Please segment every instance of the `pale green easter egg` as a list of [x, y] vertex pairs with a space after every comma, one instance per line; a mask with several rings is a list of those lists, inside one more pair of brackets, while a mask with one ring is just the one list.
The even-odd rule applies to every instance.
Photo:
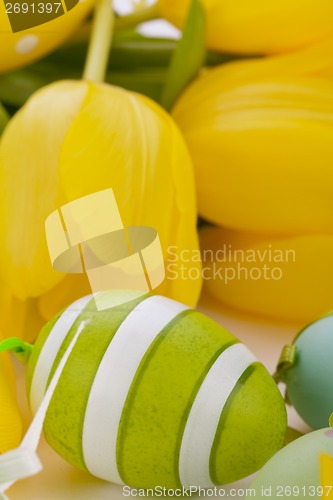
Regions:
[[291, 497], [307, 499], [314, 498], [330, 498], [329, 494], [333, 487], [333, 474], [331, 484], [321, 485], [321, 458], [324, 454], [329, 456], [333, 456], [333, 429], [326, 428], [313, 432], [302, 437], [293, 442], [284, 448], [269, 461], [258, 474], [251, 486], [255, 491], [252, 496], [256, 498], [267, 498], [274, 499]]
[[[44, 431], [49, 444], [70, 463], [103, 479], [140, 488], [159, 486], [173, 487], [197, 485], [207, 487], [234, 481], [255, 472], [282, 446], [286, 429], [286, 413], [283, 399], [272, 378], [250, 351], [225, 329], [204, 315], [166, 297], [150, 296], [131, 299], [131, 295], [126, 297], [127, 302], [108, 309], [97, 311], [94, 300], [91, 296], [79, 300], [46, 325], [39, 336], [29, 363], [28, 376], [28, 394], [33, 411], [37, 410], [53, 373], [76, 332], [80, 329], [79, 337], [63, 371], [46, 416]], [[105, 300], [110, 296], [105, 291]]]
[[287, 386], [288, 397], [290, 401], [300, 415], [309, 425], [315, 429], [326, 427], [331, 413], [333, 412], [333, 365], [332, 361], [333, 345], [333, 313], [312, 323], [302, 330], [293, 342], [296, 348], [295, 363], [284, 373], [283, 378]]

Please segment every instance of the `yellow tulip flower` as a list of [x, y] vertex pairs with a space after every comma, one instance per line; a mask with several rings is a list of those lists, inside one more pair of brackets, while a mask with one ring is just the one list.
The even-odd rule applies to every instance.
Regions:
[[[50, 315], [45, 315], [42, 307], [40, 307], [39, 300], [34, 298], [28, 298], [25, 300], [21, 300], [14, 296], [11, 290], [2, 283], [0, 286], [0, 306], [1, 330], [5, 337], [14, 336], [23, 338], [29, 342], [34, 340], [37, 334], [45, 324], [45, 320], [50, 318]], [[62, 295], [62, 302], [67, 295]], [[73, 293], [77, 293], [77, 288], [71, 292]], [[52, 311], [56, 314], [53, 308]], [[59, 312], [60, 308], [56, 310]]]
[[[232, 86], [238, 86], [244, 83], [255, 82], [260, 79], [264, 79], [277, 78], [283, 76], [295, 77], [296, 76], [302, 76], [333, 79], [333, 63], [332, 58], [333, 42], [333, 38], [331, 39], [314, 45], [306, 49], [293, 53], [268, 57], [261, 57], [246, 59], [242, 59], [208, 69], [203, 70], [202, 74], [205, 78], [205, 83], [210, 85], [215, 89], [221, 88], [222, 89]], [[203, 91], [203, 78], [197, 78], [186, 90], [183, 95], [190, 96], [194, 99], [197, 94], [198, 90]], [[210, 90], [208, 87], [207, 92], [209, 95]]]
[[[0, 237], [0, 273], [13, 296], [22, 301], [32, 298], [38, 300], [39, 310], [48, 318], [75, 298], [83, 295], [89, 290], [83, 277], [73, 275], [67, 276], [52, 269], [47, 248], [44, 223], [48, 215], [67, 202], [107, 188], [113, 189], [124, 225], [145, 225], [157, 229], [165, 254], [170, 245], [177, 247], [177, 251], [198, 248], [196, 228], [196, 206], [192, 163], [184, 142], [172, 119], [155, 103], [143, 96], [104, 84], [68, 81], [55, 83], [37, 92], [15, 116], [6, 128], [0, 143], [0, 222], [2, 230]], [[198, 298], [201, 286], [200, 280], [190, 283], [179, 280], [171, 280], [167, 278], [156, 291], [193, 306]]]
[[332, 259], [333, 249], [333, 235], [276, 236], [267, 234], [258, 234], [235, 231], [221, 228], [208, 227], [201, 231], [201, 240], [204, 287], [208, 293], [229, 308], [264, 317], [268, 317], [301, 324], [311, 321], [332, 309], [332, 293], [333, 271]]
[[15, 394], [15, 380], [12, 365], [8, 353], [0, 353], [0, 424], [0, 454], [1, 454], [17, 446], [20, 442], [22, 431], [22, 424], [20, 414], [14, 394]]
[[218, 67], [207, 72], [197, 79], [180, 98], [175, 107], [173, 115], [184, 135], [192, 155], [196, 174], [199, 212], [205, 218], [220, 225], [250, 231], [290, 234], [333, 233], [333, 85], [332, 42], [299, 54], [230, 64]]
[[[305, 47], [329, 37], [333, 35], [333, 3], [329, 0], [320, 0], [316, 2], [309, 0], [298, 1], [282, 0], [267, 1], [263, 0], [241, 0], [236, 2], [232, 0], [202, 0], [207, 16], [207, 46], [214, 50], [225, 52], [247, 54], [274, 54], [285, 53]], [[159, 9], [162, 16], [179, 28], [183, 26], [191, 0], [158, 0]]]

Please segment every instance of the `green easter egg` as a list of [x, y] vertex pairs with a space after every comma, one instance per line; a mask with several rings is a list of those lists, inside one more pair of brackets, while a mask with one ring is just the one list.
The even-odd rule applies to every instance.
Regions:
[[333, 486], [333, 475], [331, 485], [326, 485], [326, 490], [321, 483], [321, 471], [320, 467], [321, 455], [325, 454], [333, 456], [333, 429], [322, 429], [306, 435], [296, 440], [277, 453], [263, 468], [258, 474], [251, 486], [256, 492], [251, 495], [256, 498], [270, 498], [271, 500], [290, 497], [302, 499], [319, 498], [330, 498], [329, 493], [330, 493], [329, 486]]
[[[44, 430], [47, 441], [61, 456], [76, 466], [106, 480], [141, 488], [158, 486], [173, 487], [197, 485], [206, 487], [234, 481], [255, 472], [282, 446], [286, 429], [286, 414], [283, 400], [272, 378], [247, 348], [225, 329], [204, 315], [177, 302], [160, 296], [148, 296], [137, 298], [111, 308], [97, 311], [93, 297], [89, 296], [79, 300], [46, 325], [40, 334], [29, 362], [28, 373], [28, 393], [32, 411], [36, 411], [42, 400], [53, 373], [76, 332], [80, 329], [80, 334], [61, 375], [46, 416]], [[111, 292], [105, 292], [103, 296], [107, 301]]]
[[333, 412], [333, 315], [331, 314], [311, 324], [301, 331], [294, 341], [296, 348], [296, 357], [294, 365], [286, 371], [283, 378], [287, 386], [288, 398], [301, 417], [314, 429], [318, 429], [326, 427], [331, 413]]

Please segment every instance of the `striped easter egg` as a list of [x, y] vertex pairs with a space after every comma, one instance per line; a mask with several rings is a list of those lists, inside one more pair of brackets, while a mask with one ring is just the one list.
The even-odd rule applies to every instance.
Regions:
[[[286, 428], [286, 416], [284, 402], [272, 378], [246, 347], [227, 331], [206, 316], [166, 297], [146, 295], [108, 309], [97, 311], [93, 297], [89, 296], [78, 300], [45, 326], [36, 343], [28, 365], [28, 393], [31, 407], [34, 413], [40, 404], [54, 372], [75, 334], [79, 331], [79, 336], [62, 373], [48, 409], [44, 425], [44, 433], [49, 444], [63, 457], [74, 465], [102, 479], [141, 488], [161, 485], [169, 488], [194, 485], [206, 487], [231, 482], [255, 472], [282, 446]], [[110, 301], [113, 292], [104, 292], [100, 298]]]
[[252, 493], [252, 497], [276, 500], [283, 498], [296, 498], [306, 500], [317, 499], [325, 499], [329, 500], [333, 498], [333, 477], [332, 473], [333, 467], [333, 428], [325, 428], [307, 434], [297, 439], [285, 447], [274, 456], [262, 469], [258, 474], [251, 485]]

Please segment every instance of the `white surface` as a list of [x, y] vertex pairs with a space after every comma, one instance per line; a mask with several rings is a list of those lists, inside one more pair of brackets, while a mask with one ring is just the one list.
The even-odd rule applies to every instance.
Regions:
[[[122, 493], [122, 487], [102, 481], [72, 467], [54, 453], [42, 439], [39, 449], [39, 455], [44, 466], [44, 471], [35, 477], [20, 482], [11, 488], [8, 493], [10, 500], [107, 500], [119, 500], [125, 498]], [[257, 358], [267, 367], [269, 371], [273, 372], [283, 346], [291, 342], [302, 325], [287, 326], [248, 318], [232, 312], [222, 313], [220, 305], [207, 297], [202, 297], [199, 309], [221, 324], [247, 345]], [[18, 365], [18, 385], [20, 396], [20, 400], [26, 420], [27, 425], [29, 422], [29, 413], [24, 392], [25, 376], [24, 369]], [[309, 430], [292, 409], [288, 409], [290, 426], [304, 432]], [[237, 483], [236, 488], [246, 488], [249, 484], [249, 478]], [[233, 498], [245, 498], [243, 497], [233, 496]]]
[[[178, 39], [180, 38], [180, 31], [167, 21], [163, 19], [158, 19], [143, 23], [137, 27], [137, 31], [145, 36], [150, 37]], [[113, 4], [116, 11], [119, 15], [123, 16], [132, 12], [134, 5], [140, 3], [140, 0], [137, 2], [134, 0], [113, 0]], [[156, 0], [146, 0], [144, 4], [148, 5], [156, 4]]]

